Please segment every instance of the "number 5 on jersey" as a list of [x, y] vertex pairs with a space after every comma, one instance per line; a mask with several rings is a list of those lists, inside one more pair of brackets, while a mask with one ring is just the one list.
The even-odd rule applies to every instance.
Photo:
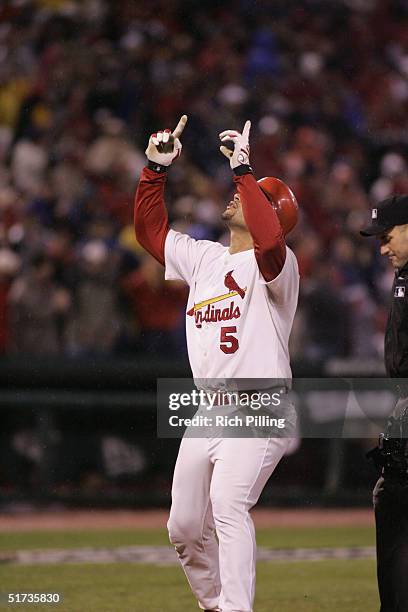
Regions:
[[231, 354], [236, 352], [239, 347], [239, 343], [237, 338], [233, 334], [237, 334], [237, 329], [235, 325], [230, 327], [222, 327], [220, 337], [220, 349], [226, 354]]

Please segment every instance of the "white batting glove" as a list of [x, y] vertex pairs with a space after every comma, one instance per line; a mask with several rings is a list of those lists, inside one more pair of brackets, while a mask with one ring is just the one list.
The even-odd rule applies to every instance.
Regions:
[[182, 146], [179, 138], [185, 127], [187, 120], [187, 116], [183, 114], [173, 132], [169, 129], [163, 130], [151, 135], [145, 153], [149, 161], [154, 165], [168, 167], [181, 154]]
[[231, 141], [235, 149], [231, 150], [225, 146], [221, 146], [220, 151], [229, 159], [232, 170], [241, 165], [250, 165], [249, 156], [250, 151], [249, 142], [249, 134], [251, 126], [251, 122], [247, 120], [243, 129], [242, 134], [234, 130], [225, 130], [219, 134], [220, 140], [223, 142]]

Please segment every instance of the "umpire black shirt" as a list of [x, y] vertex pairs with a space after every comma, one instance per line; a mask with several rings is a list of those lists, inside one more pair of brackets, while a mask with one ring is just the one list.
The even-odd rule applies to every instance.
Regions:
[[393, 377], [397, 377], [408, 378], [408, 262], [404, 267], [396, 272], [392, 293], [392, 302], [388, 318], [385, 336], [385, 365], [388, 376]]

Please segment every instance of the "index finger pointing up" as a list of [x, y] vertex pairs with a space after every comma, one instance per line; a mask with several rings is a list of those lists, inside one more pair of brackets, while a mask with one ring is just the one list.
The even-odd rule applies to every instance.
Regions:
[[248, 119], [245, 123], [242, 134], [243, 136], [248, 138], [251, 126], [251, 123]]
[[179, 138], [182, 133], [187, 122], [187, 116], [183, 115], [180, 119], [176, 127], [173, 131], [172, 134], [175, 138]]

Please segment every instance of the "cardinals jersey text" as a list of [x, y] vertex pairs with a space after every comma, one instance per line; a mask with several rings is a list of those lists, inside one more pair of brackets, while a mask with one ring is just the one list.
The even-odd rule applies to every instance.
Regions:
[[166, 280], [184, 280], [190, 287], [186, 318], [188, 352], [194, 378], [290, 378], [291, 374], [287, 344], [298, 300], [299, 278], [298, 267], [295, 255], [288, 247], [284, 266], [280, 274], [269, 283], [264, 280], [259, 270], [253, 249], [230, 255], [228, 248], [214, 242], [194, 240], [187, 235], [170, 230], [166, 238], [165, 253]]

